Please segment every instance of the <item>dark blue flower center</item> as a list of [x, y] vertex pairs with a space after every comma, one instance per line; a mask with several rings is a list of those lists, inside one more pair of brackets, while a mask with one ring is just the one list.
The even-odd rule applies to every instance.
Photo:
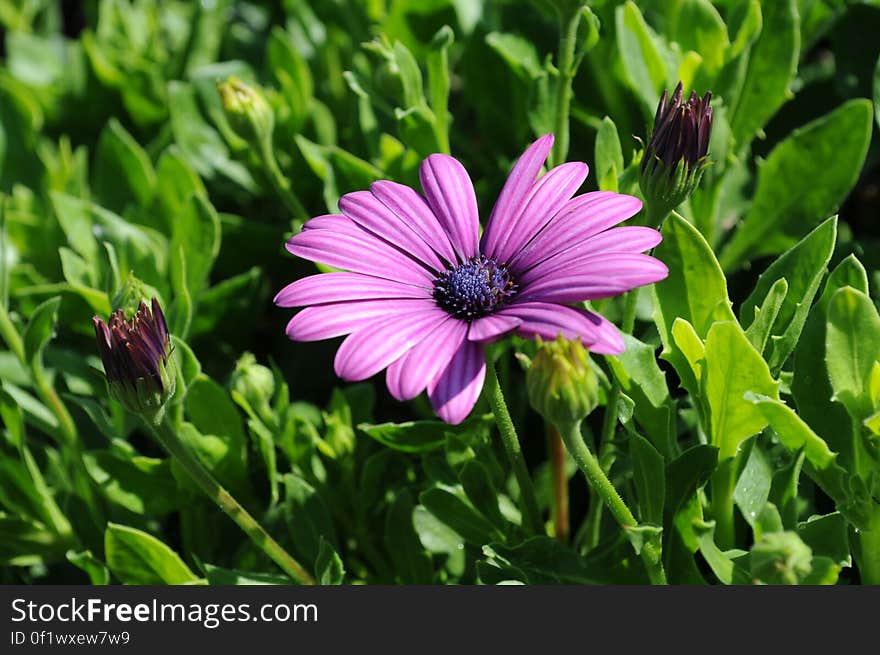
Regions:
[[510, 275], [506, 266], [484, 256], [479, 255], [445, 271], [434, 281], [433, 297], [439, 306], [456, 318], [469, 321], [485, 316], [492, 313], [507, 303], [517, 291], [517, 286]]

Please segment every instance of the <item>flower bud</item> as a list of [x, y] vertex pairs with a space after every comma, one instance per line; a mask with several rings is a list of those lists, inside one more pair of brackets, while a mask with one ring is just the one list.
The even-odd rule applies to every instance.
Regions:
[[682, 102], [683, 94], [681, 81], [670, 98], [665, 90], [657, 108], [653, 128], [640, 165], [639, 181], [650, 215], [660, 220], [690, 196], [697, 185], [708, 162], [708, 152], [712, 123], [711, 93], [707, 92], [703, 98], [699, 98], [693, 90], [687, 102]]
[[226, 116], [233, 130], [243, 139], [252, 144], [266, 140], [270, 138], [274, 127], [274, 114], [261, 89], [257, 86], [249, 86], [235, 76], [231, 76], [225, 82], [218, 82], [217, 86]]
[[257, 363], [256, 359], [252, 353], [244, 353], [238, 361], [232, 374], [230, 383], [232, 390], [241, 395], [254, 410], [260, 411], [268, 407], [275, 390], [275, 380], [272, 370]]
[[588, 353], [579, 340], [566, 340], [560, 335], [555, 342], [541, 343], [528, 371], [526, 379], [529, 401], [533, 408], [547, 420], [561, 429], [580, 422], [599, 404], [599, 385], [597, 377], [590, 365]]
[[111, 314], [107, 323], [95, 315], [93, 319], [99, 351], [103, 364], [110, 395], [128, 410], [154, 421], [160, 415], [163, 406], [175, 392], [176, 370], [172, 357], [172, 347], [164, 316], [157, 300], [153, 298], [151, 304], [152, 310], [142, 301], [137, 312], [128, 320], [120, 308]]
[[812, 551], [794, 531], [764, 533], [751, 549], [750, 558], [752, 579], [758, 584], [793, 585], [800, 583], [812, 570]]

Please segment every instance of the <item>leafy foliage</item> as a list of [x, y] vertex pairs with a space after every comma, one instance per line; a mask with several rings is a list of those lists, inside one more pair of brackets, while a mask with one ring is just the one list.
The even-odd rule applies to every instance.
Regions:
[[[686, 91], [713, 92], [714, 123], [708, 167], [697, 191], [666, 220], [655, 255], [669, 267], [669, 278], [637, 294], [635, 326], [620, 357], [594, 357], [603, 406], [587, 419], [582, 433], [641, 525], [622, 531], [587, 489], [570, 458], [545, 447], [545, 425], [528, 409], [522, 373], [536, 346], [520, 340], [493, 349], [544, 516], [555, 517], [561, 487], [571, 494], [571, 535], [552, 521], [536, 535], [519, 512], [521, 494], [485, 402], [460, 426], [433, 419], [424, 397], [404, 405], [391, 400], [380, 380], [345, 387], [333, 377], [330, 347], [288, 342], [271, 294], [316, 269], [282, 254], [282, 244], [310, 216], [336, 212], [339, 196], [385, 178], [417, 187], [420, 160], [433, 152], [454, 153], [469, 170], [485, 217], [515, 156], [537, 135], [555, 130], [566, 74], [555, 49], [561, 33], [551, 3], [500, 3], [411, 0], [339, 3], [149, 0], [0, 0], [0, 568], [3, 582], [124, 584], [285, 584], [291, 582], [195, 486], [186, 474], [106, 392], [92, 336], [91, 316], [109, 314], [135, 282], [166, 307], [179, 379], [167, 418], [195, 456], [321, 584], [647, 583], [634, 546], [659, 545], [669, 582], [691, 584], [880, 582], [880, 320], [875, 299], [878, 277], [877, 127], [880, 122], [880, 60], [873, 27], [880, 24], [878, 3], [781, 0], [597, 1], [577, 10], [569, 159], [591, 163], [587, 188], [637, 195], [641, 147], [661, 93], [681, 80]], [[265, 148], [255, 147], [230, 122], [215, 83], [233, 75], [264, 91], [274, 127]], [[612, 319], [625, 315], [623, 299], [604, 299], [591, 305]]]

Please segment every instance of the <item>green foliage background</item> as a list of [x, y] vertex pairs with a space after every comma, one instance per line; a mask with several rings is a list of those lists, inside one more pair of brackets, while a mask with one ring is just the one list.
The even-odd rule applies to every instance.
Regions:
[[[468, 167], [485, 217], [513, 161], [535, 136], [556, 130], [559, 26], [551, 2], [470, 0], [98, 1], [0, 0], [0, 346], [0, 579], [8, 583], [275, 583], [288, 581], [195, 488], [123, 409], [106, 397], [90, 317], [108, 314], [132, 273], [159, 297], [167, 311], [181, 374], [172, 410], [179, 434], [210, 470], [324, 583], [646, 582], [632, 546], [659, 538], [670, 582], [858, 582], [880, 558], [880, 417], [880, 320], [871, 295], [880, 279], [877, 106], [880, 96], [880, 3], [836, 0], [595, 1], [581, 11], [568, 158], [590, 162], [587, 187], [639, 195], [636, 166], [660, 94], [681, 79], [689, 90], [712, 91], [715, 119], [710, 166], [697, 193], [666, 223], [656, 255], [670, 266], [670, 279], [639, 294], [638, 325], [624, 355], [601, 361], [607, 406], [615, 378], [623, 394], [610, 413], [610, 439], [597, 445], [602, 462], [646, 526], [642, 534], [625, 534], [595, 507], [572, 461], [567, 462], [574, 534], [569, 544], [529, 534], [521, 524], [514, 486], [484, 403], [458, 428], [435, 421], [424, 398], [404, 406], [390, 399], [381, 380], [346, 386], [332, 376], [333, 343], [291, 344], [283, 334], [289, 312], [272, 306], [273, 293], [316, 268], [285, 253], [282, 244], [310, 216], [336, 211], [339, 196], [386, 177], [418, 188], [418, 164], [431, 152], [451, 152]], [[215, 84], [231, 75], [262, 86], [274, 111], [274, 157], [309, 215], [292, 213], [259, 155], [229, 126]], [[553, 503], [544, 425], [528, 409], [519, 361], [504, 351], [499, 362], [543, 510]], [[588, 438], [609, 432], [598, 410], [584, 428]], [[622, 304], [616, 298], [593, 306], [614, 321]], [[507, 348], [532, 355], [534, 344], [516, 341]], [[806, 544], [806, 564], [790, 559]]]

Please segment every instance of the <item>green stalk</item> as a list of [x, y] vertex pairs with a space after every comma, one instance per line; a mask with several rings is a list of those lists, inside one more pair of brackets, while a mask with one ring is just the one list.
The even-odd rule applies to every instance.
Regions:
[[716, 543], [723, 551], [735, 547], [735, 517], [733, 493], [734, 489], [734, 482], [732, 468], [733, 459], [719, 465], [711, 479], [711, 505], [713, 517], [716, 523], [715, 532]]
[[555, 126], [555, 140], [550, 157], [551, 166], [558, 165], [565, 161], [569, 148], [569, 131], [570, 109], [571, 100], [573, 95], [572, 82], [576, 72], [575, 55], [578, 29], [581, 16], [580, 7], [575, 3], [568, 10], [559, 10], [560, 36], [558, 58], [559, 81], [557, 90]]
[[23, 342], [10, 317], [4, 305], [0, 302], [0, 336], [9, 348], [22, 363], [26, 365], [26, 359]]
[[259, 155], [272, 187], [287, 209], [298, 219], [305, 220], [308, 216], [306, 209], [291, 187], [290, 181], [285, 177], [276, 160], [270, 138], [260, 139]]
[[880, 585], [880, 506], [875, 506], [869, 530], [860, 531], [858, 537], [860, 546], [857, 561], [862, 584], [871, 585]]
[[553, 501], [553, 510], [552, 514], [555, 538], [561, 543], [567, 543], [570, 535], [570, 525], [568, 479], [565, 472], [566, 458], [565, 449], [558, 431], [552, 424], [548, 423], [548, 447], [550, 454], [550, 459], [552, 475]]
[[520, 503], [523, 516], [523, 523], [536, 533], [543, 534], [544, 530], [539, 511], [532, 481], [529, 475], [521, 449], [518, 437], [505, 401], [498, 379], [494, 364], [487, 362], [485, 390], [486, 396], [494, 415], [500, 435], [520, 490]]
[[264, 553], [270, 557], [281, 569], [295, 580], [307, 585], [315, 585], [315, 580], [281, 545], [277, 543], [257, 521], [202, 465], [178, 437], [166, 420], [159, 418], [154, 422], [146, 421], [147, 425], [161, 444], [183, 467], [191, 478], [204, 493], [220, 507]]
[[[564, 426], [558, 426], [564, 443], [593, 488], [622, 528], [627, 529], [638, 527], [638, 522], [613, 485], [597, 460], [585, 443], [580, 431], [580, 422]], [[659, 549], [653, 543], [644, 543], [640, 554], [645, 565], [651, 583], [660, 585], [667, 583]]]

